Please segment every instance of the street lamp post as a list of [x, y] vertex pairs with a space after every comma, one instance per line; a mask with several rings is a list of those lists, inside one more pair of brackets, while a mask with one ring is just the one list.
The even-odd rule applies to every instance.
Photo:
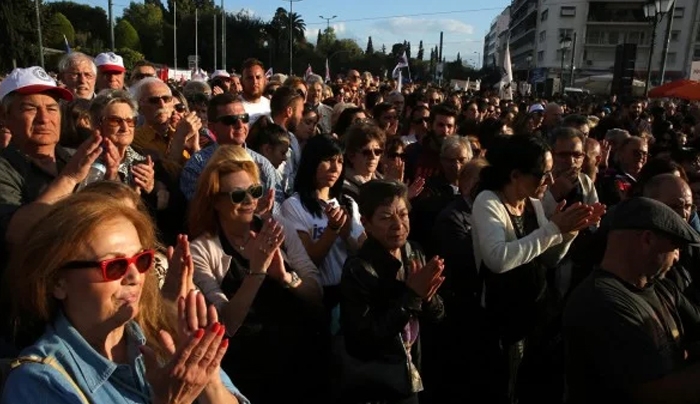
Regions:
[[330, 21], [338, 17], [335, 15], [331, 16], [333, 17], [329, 17], [319, 16], [321, 19], [326, 20], [327, 24], [327, 32], [329, 31], [330, 27]]
[[645, 86], [645, 96], [648, 92], [651, 84], [651, 76], [652, 62], [656, 39], [656, 33], [658, 25], [668, 11], [672, 4], [672, 0], [650, 0], [643, 6], [644, 16], [650, 22], [652, 31], [650, 46], [647, 64], [647, 74]]
[[290, 63], [289, 70], [289, 75], [292, 76], [293, 74], [293, 3], [299, 2], [303, 0], [283, 0], [289, 2], [290, 6], [289, 15], [288, 14], [289, 20], [289, 65]]
[[531, 65], [533, 58], [530, 54], [526, 57], [527, 69], [527, 75], [526, 81], [529, 85], [530, 79], [530, 75]]
[[565, 84], [564, 79], [564, 67], [565, 57], [566, 51], [570, 48], [572, 44], [572, 39], [568, 36], [561, 38], [560, 43], [561, 60], [560, 81], [560, 92], [563, 93]]

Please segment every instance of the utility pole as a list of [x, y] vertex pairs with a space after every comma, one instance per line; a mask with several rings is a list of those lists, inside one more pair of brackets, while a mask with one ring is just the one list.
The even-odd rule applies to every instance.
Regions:
[[217, 17], [215, 13], [212, 15], [213, 19], [213, 49], [214, 59], [213, 57], [214, 63], [214, 69], [216, 69], [217, 63], [217, 31], [216, 33]]
[[330, 27], [330, 21], [338, 17], [335, 15], [334, 15], [331, 17], [318, 16], [322, 19], [326, 20], [327, 24], [327, 32], [329, 31]]
[[45, 67], [44, 56], [43, 39], [42, 35], [41, 24], [40, 5], [39, 0], [35, 0], [35, 7], [37, 23], [38, 42], [39, 48], [40, 64], [43, 69]]
[[195, 74], [199, 74], [199, 64], [198, 43], [198, 8], [196, 8], [195, 11]]
[[[174, 51], [174, 70], [177, 71], [177, 5], [176, 0], [173, 0], [173, 25], [174, 29], [173, 31]], [[176, 72], [175, 75], [176, 77]]]
[[668, 51], [672, 29], [673, 21], [675, 17], [676, 1], [674, 0], [672, 4], [669, 12], [667, 18], [668, 18], [665, 36], [663, 47], [661, 64], [660, 71], [660, 80], [659, 85], [663, 85], [665, 81], [665, 77], [667, 61]]
[[227, 70], [226, 57], [226, 22], [227, 22], [225, 9], [224, 8], [224, 2], [225, 1], [221, 0], [221, 10], [222, 14], [221, 19], [221, 50], [222, 56], [221, 54], [222, 63], [221, 67], [223, 70]]
[[570, 82], [569, 87], [574, 87], [575, 65], [576, 52], [577, 44], [577, 33], [575, 32], [573, 33], [572, 44], [571, 62], [570, 69]]
[[289, 2], [290, 6], [289, 15], [288, 13], [289, 21], [289, 66], [289, 75], [292, 76], [293, 74], [293, 3], [299, 2], [303, 0], [285, 0]]
[[113, 11], [113, 2], [112, 0], [108, 0], [108, 13], [110, 29], [110, 44], [112, 52], [116, 51], [115, 50], [115, 39], [114, 32]]

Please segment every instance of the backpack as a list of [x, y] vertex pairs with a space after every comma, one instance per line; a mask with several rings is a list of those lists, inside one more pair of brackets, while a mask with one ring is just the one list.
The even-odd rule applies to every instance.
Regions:
[[65, 378], [78, 394], [83, 404], [91, 404], [90, 402], [81, 389], [75, 382], [71, 376], [58, 362], [54, 357], [42, 357], [31, 355], [14, 358], [6, 358], [0, 359], [0, 392], [1, 394], [3, 389], [11, 371], [26, 363], [40, 363], [51, 367], [65, 377]]

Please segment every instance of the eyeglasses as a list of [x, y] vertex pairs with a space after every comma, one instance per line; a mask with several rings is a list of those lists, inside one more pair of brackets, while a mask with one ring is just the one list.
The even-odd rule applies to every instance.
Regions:
[[88, 80], [95, 78], [95, 74], [88, 72], [84, 73], [80, 72], [68, 72], [66, 73], [72, 80], [76, 80], [79, 77], [83, 77]]
[[161, 96], [155, 96], [149, 97], [146, 99], [148, 103], [153, 104], [155, 105], [160, 103], [161, 101], [166, 104], [170, 103], [172, 101], [173, 97], [170, 95], [165, 95]]
[[388, 153], [388, 157], [393, 159], [398, 158], [399, 158], [402, 160], [404, 160], [406, 158], [406, 154], [405, 153], [393, 152], [392, 153]]
[[179, 113], [183, 113], [186, 112], [187, 108], [184, 104], [180, 103], [180, 104], [175, 105], [174, 110]]
[[558, 152], [554, 154], [557, 155], [555, 156], [565, 159], [570, 159], [572, 158], [577, 160], [581, 159], [585, 157], [585, 154], [582, 152]]
[[155, 250], [146, 250], [131, 257], [121, 257], [99, 261], [84, 261], [78, 260], [68, 262], [60, 267], [61, 270], [78, 269], [97, 267], [101, 269], [102, 275], [104, 281], [114, 281], [123, 278], [127, 272], [130, 265], [134, 264], [140, 273], [144, 273], [150, 269], [154, 262]]
[[233, 204], [240, 204], [245, 201], [248, 194], [254, 200], [260, 199], [263, 195], [263, 187], [260, 185], [254, 185], [246, 189], [237, 189], [230, 192], [220, 192], [219, 194], [228, 196]]
[[244, 124], [249, 124], [250, 118], [248, 113], [243, 114], [233, 115], [227, 115], [221, 116], [216, 118], [216, 122], [218, 122], [228, 126], [236, 126], [240, 120]]
[[114, 128], [120, 127], [124, 124], [131, 128], [135, 127], [136, 123], [136, 119], [132, 118], [124, 118], [116, 116], [108, 116], [102, 118], [102, 122], [108, 126]]
[[430, 118], [428, 117], [419, 117], [421, 118], [416, 118], [411, 121], [415, 124], [417, 124], [428, 123]]
[[639, 159], [648, 158], [649, 153], [647, 151], [639, 150], [633, 150], [634, 157]]
[[135, 80], [141, 80], [148, 77], [156, 77], [154, 74], [138, 73], [131, 77]]
[[362, 149], [361, 152], [364, 157], [368, 158], [375, 157], [379, 157], [384, 153], [384, 149]]
[[550, 178], [553, 178], [553, 174], [551, 170], [546, 172], [532, 172], [529, 174], [539, 181], [542, 182]]

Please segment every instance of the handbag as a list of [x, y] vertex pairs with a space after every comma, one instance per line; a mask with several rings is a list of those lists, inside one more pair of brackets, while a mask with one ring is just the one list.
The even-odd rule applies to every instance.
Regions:
[[404, 398], [423, 389], [420, 375], [408, 356], [404, 356], [399, 361], [379, 360], [361, 360], [349, 354], [345, 348], [344, 338], [338, 335], [336, 342], [339, 351], [341, 372], [340, 373], [340, 388], [343, 399], [353, 401], [364, 402], [390, 400]]

